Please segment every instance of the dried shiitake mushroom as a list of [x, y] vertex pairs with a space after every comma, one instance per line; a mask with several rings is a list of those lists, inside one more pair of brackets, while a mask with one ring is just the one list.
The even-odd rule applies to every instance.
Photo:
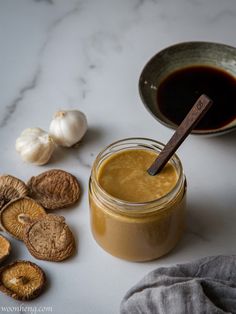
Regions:
[[0, 291], [10, 296], [15, 299], [24, 301], [31, 300], [35, 298], [41, 294], [45, 286], [46, 281], [46, 277], [43, 271], [40, 267], [33, 263], [28, 261], [16, 261], [11, 264], [1, 268], [0, 271]]
[[27, 197], [23, 197], [25, 198], [20, 198], [12, 201], [5, 205], [2, 209], [0, 213], [0, 220], [1, 228], [8, 233], [19, 240], [23, 240], [24, 227], [28, 223], [46, 214], [44, 209], [42, 206], [32, 199]]
[[66, 259], [74, 253], [75, 249], [75, 241], [72, 233], [65, 221], [64, 217], [55, 215], [49, 214], [25, 226], [24, 235], [24, 241], [30, 253], [36, 258], [44, 260], [53, 261], [61, 261]]
[[49, 209], [56, 209], [66, 207], [75, 203], [79, 199], [80, 193], [80, 187], [78, 182], [76, 178], [72, 175], [62, 170], [55, 169], [44, 172], [37, 176], [31, 178], [28, 184], [30, 191], [30, 196], [34, 199], [38, 201], [44, 208]]
[[0, 262], [1, 262], [6, 259], [9, 255], [10, 254], [11, 246], [10, 242], [4, 237], [1, 234], [0, 236]]
[[4, 175], [0, 176], [0, 209], [7, 203], [12, 200], [17, 198], [26, 196], [28, 193], [28, 188], [24, 182], [19, 179], [9, 175]]

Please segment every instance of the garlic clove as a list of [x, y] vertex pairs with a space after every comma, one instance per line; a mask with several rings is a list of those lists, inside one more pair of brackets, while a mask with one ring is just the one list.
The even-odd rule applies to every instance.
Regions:
[[60, 111], [55, 114], [53, 119], [51, 122], [49, 130], [50, 136], [52, 136], [55, 142], [59, 145], [67, 147], [70, 147], [77, 143], [82, 139], [86, 132], [88, 128], [87, 119], [84, 113], [78, 110], [63, 110], [65, 111]]
[[36, 165], [42, 165], [47, 163], [51, 157], [52, 154], [55, 149], [56, 145], [52, 138], [48, 134], [48, 133], [43, 130], [39, 128], [28, 128], [23, 131], [20, 136], [16, 141], [16, 150], [20, 155], [23, 161], [35, 164]]
[[22, 131], [21, 136], [31, 136], [37, 134], [37, 135], [41, 135], [42, 134], [42, 130], [44, 132], [42, 129], [37, 127], [33, 127], [35, 128], [26, 128], [26, 129]]
[[[48, 144], [48, 142], [44, 145], [44, 151], [43, 151], [41, 156], [38, 160], [37, 164], [40, 165], [42, 165], [48, 162], [49, 160], [50, 159], [55, 147], [53, 145], [53, 150], [51, 146], [51, 145]], [[53, 138], [49, 137], [48, 141], [52, 141], [52, 139]]]

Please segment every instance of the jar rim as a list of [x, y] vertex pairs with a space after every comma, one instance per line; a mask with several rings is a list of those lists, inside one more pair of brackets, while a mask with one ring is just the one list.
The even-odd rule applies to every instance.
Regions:
[[[149, 138], [141, 137], [131, 137], [118, 140], [105, 147], [97, 156], [93, 164], [92, 173], [91, 177], [95, 178], [95, 185], [99, 192], [105, 199], [115, 203], [117, 207], [118, 206], [128, 208], [133, 212], [138, 211], [138, 208], [145, 206], [147, 206], [151, 208], [155, 206], [156, 208], [157, 203], [162, 204], [173, 194], [177, 193], [176, 188], [180, 186], [183, 181], [183, 170], [182, 163], [176, 153], [170, 159], [170, 161], [175, 161], [176, 165], [174, 165], [175, 169], [178, 170], [178, 179], [176, 183], [172, 189], [168, 193], [157, 199], [145, 202], [133, 202], [119, 199], [111, 195], [107, 192], [102, 187], [97, 179], [97, 171], [102, 162], [109, 156], [103, 158], [105, 153], [112, 149], [120, 145], [134, 144], [138, 146], [143, 146], [143, 148], [154, 149], [156, 152], [159, 147], [159, 150], [164, 147], [164, 144], [158, 141]], [[124, 150], [131, 149], [131, 147], [124, 147], [119, 150]], [[111, 151], [109, 155], [110, 156], [115, 151]]]

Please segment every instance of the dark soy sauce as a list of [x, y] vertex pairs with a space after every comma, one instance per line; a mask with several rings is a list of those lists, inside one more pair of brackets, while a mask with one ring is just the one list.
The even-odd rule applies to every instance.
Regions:
[[198, 130], [205, 130], [216, 129], [225, 126], [236, 117], [236, 79], [225, 71], [215, 68], [207, 66], [192, 66], [175, 71], [162, 81], [158, 90], [157, 99], [160, 112], [169, 120], [178, 126], [187, 114], [197, 99], [202, 94], [207, 94], [213, 101], [213, 105], [195, 128]]

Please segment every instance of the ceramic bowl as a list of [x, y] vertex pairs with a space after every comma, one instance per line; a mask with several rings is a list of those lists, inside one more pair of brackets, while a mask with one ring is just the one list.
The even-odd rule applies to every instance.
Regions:
[[[236, 79], [236, 48], [222, 44], [207, 42], [185, 42], [171, 46], [161, 51], [151, 58], [145, 66], [141, 74], [139, 81], [139, 90], [142, 101], [150, 113], [160, 122], [166, 126], [176, 130], [177, 125], [170, 121], [160, 112], [157, 100], [157, 95], [160, 84], [165, 78], [175, 71], [187, 67], [203, 65], [204, 66], [209, 66], [218, 68], [227, 72]], [[234, 119], [229, 123], [220, 128], [214, 129], [201, 129], [192, 131], [193, 134], [206, 135], [206, 134], [215, 135], [227, 132], [236, 129], [236, 117], [231, 117]]]

